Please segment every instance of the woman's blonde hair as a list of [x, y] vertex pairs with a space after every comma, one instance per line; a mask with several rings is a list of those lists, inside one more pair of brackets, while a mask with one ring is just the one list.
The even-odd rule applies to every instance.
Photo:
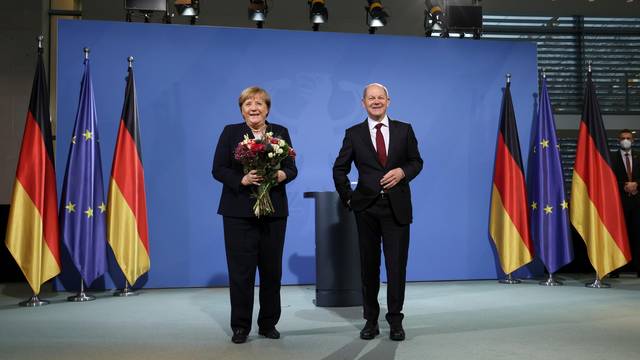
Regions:
[[268, 94], [266, 90], [256, 86], [252, 86], [243, 90], [240, 95], [238, 101], [239, 107], [242, 108], [243, 103], [249, 99], [259, 96], [262, 97], [266, 104], [268, 110], [270, 109], [271, 101], [270, 95]]

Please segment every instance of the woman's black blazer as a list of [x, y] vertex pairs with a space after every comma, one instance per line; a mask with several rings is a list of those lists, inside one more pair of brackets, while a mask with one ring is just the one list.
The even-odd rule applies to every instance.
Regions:
[[[233, 217], [255, 217], [252, 209], [256, 199], [251, 197], [251, 186], [245, 186], [240, 183], [244, 175], [242, 163], [234, 159], [234, 151], [239, 142], [243, 141], [244, 134], [253, 139], [253, 133], [245, 122], [225, 126], [218, 140], [213, 160], [212, 173], [214, 178], [224, 184], [218, 208], [218, 214]], [[281, 169], [287, 174], [287, 179], [271, 189], [270, 196], [275, 210], [271, 217], [288, 217], [288, 204], [286, 190], [286, 184], [297, 177], [297, 169], [294, 159], [289, 157], [281, 162]], [[287, 128], [276, 124], [267, 122], [267, 132], [272, 132], [274, 136], [279, 137], [285, 141], [293, 147]]]

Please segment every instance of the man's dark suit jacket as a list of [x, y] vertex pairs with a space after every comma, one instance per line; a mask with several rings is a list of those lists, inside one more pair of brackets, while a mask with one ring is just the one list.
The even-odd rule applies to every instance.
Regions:
[[[623, 158], [619, 151], [615, 151], [610, 153], [613, 171], [617, 179], [623, 207], [627, 211], [640, 206], [640, 193], [633, 196], [628, 196], [624, 189], [624, 185], [628, 180], [626, 169]], [[640, 184], [640, 162], [637, 156], [632, 152], [631, 156], [632, 166], [632, 181], [639, 182]]]
[[[256, 186], [245, 186], [240, 183], [244, 175], [242, 164], [234, 158], [234, 151], [237, 145], [242, 141], [245, 134], [254, 139], [251, 129], [244, 123], [226, 125], [218, 141], [213, 160], [212, 174], [215, 179], [223, 183], [223, 187], [218, 210], [219, 215], [234, 217], [255, 217], [252, 209], [256, 199], [251, 197], [251, 188]], [[294, 160], [289, 157], [282, 161], [281, 168], [287, 176], [286, 180], [272, 188], [270, 195], [275, 210], [271, 217], [288, 217], [288, 204], [286, 190], [286, 184], [297, 177], [297, 168]], [[284, 140], [291, 146], [291, 140], [287, 129], [283, 126], [267, 122], [267, 132], [272, 132], [274, 136]]]
[[[334, 183], [343, 203], [350, 206], [356, 212], [362, 211], [372, 204], [379, 195], [382, 189], [379, 181], [389, 170], [400, 167], [404, 171], [405, 177], [395, 186], [388, 191], [391, 208], [397, 221], [401, 224], [408, 224], [412, 222], [412, 212], [411, 195], [409, 183], [421, 170], [423, 166], [423, 161], [420, 156], [415, 135], [410, 124], [389, 119], [389, 146], [386, 166], [382, 166], [378, 160], [376, 151], [372, 142], [367, 119], [365, 121], [346, 130], [342, 147], [334, 164], [333, 171]], [[351, 169], [352, 161], [358, 170], [359, 177], [357, 187], [353, 191], [347, 176]]]

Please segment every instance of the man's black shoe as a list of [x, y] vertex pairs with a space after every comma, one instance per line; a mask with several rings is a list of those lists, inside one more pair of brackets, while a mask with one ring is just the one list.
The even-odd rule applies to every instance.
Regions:
[[360, 338], [365, 340], [369, 340], [374, 339], [376, 335], [380, 334], [379, 327], [377, 321], [367, 321], [364, 327], [361, 331], [360, 334]]
[[245, 329], [237, 328], [239, 329], [233, 329], [233, 334], [231, 340], [233, 343], [237, 344], [241, 344], [246, 342], [247, 341], [248, 333]]
[[398, 325], [394, 326], [391, 326], [390, 331], [389, 338], [394, 341], [401, 341], [405, 340], [405, 333], [403, 328], [402, 325]]
[[278, 330], [275, 327], [268, 330], [264, 330], [260, 329], [258, 332], [260, 336], [261, 335], [267, 338], [272, 339], [278, 339], [280, 338], [280, 334]]

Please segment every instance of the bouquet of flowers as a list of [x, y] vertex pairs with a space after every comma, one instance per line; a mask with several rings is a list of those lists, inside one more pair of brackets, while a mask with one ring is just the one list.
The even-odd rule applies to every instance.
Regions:
[[252, 187], [252, 197], [256, 197], [256, 202], [253, 207], [254, 214], [258, 217], [272, 214], [274, 211], [273, 205], [269, 194], [271, 188], [277, 184], [276, 174], [281, 167], [281, 162], [288, 157], [295, 158], [296, 154], [293, 148], [282, 139], [274, 136], [272, 132], [268, 132], [260, 139], [250, 139], [248, 135], [244, 134], [244, 140], [238, 144], [234, 152], [234, 158], [242, 163], [245, 174], [255, 169], [258, 175], [262, 176], [263, 180], [258, 187]]

